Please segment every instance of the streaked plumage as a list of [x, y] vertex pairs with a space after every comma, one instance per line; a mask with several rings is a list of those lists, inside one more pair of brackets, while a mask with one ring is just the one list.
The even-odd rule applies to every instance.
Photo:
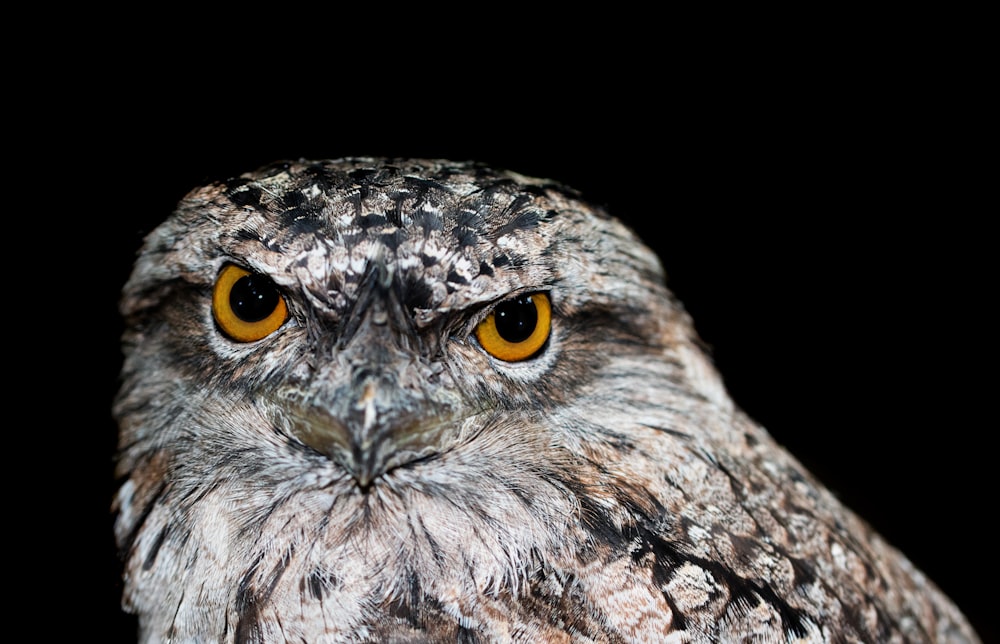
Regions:
[[[475, 164], [432, 160], [347, 159], [282, 163], [190, 192], [172, 216], [148, 237], [123, 294], [125, 364], [115, 411], [121, 430], [116, 535], [126, 559], [125, 608], [138, 614], [145, 641], [880, 641], [978, 641], [958, 609], [903, 556], [854, 515], [730, 401], [681, 304], [667, 290], [659, 261], [625, 226], [566, 187]], [[230, 293], [258, 297], [263, 304], [247, 304]], [[546, 303], [551, 305], [551, 329], [545, 333]], [[511, 316], [527, 328], [511, 332]]]

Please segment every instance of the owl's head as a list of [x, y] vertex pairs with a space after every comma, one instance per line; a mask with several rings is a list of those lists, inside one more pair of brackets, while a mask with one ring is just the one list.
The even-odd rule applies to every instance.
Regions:
[[471, 640], [590, 641], [907, 640], [955, 629], [975, 641], [956, 608], [729, 401], [682, 308], [667, 291], [659, 261], [625, 226], [563, 186], [473, 164], [428, 160], [346, 159], [278, 164], [194, 191], [147, 238], [123, 294], [125, 362], [114, 411], [120, 426], [116, 535], [125, 563], [123, 606], [139, 615], [144, 638], [176, 641], [446, 641]]
[[234, 419], [252, 410], [275, 429], [345, 468], [362, 488], [387, 471], [433, 457], [483, 430], [483, 418], [542, 413], [577, 397], [607, 375], [609, 366], [668, 352], [690, 340], [683, 313], [666, 291], [659, 261], [624, 225], [561, 185], [471, 163], [360, 158], [331, 161], [280, 163], [190, 192], [169, 219], [149, 235], [125, 289], [122, 308], [127, 320], [125, 382], [117, 411], [123, 420], [123, 443], [163, 444], [192, 423], [167, 422], [169, 415], [187, 414], [179, 405], [147, 404], [153, 400], [175, 400]]

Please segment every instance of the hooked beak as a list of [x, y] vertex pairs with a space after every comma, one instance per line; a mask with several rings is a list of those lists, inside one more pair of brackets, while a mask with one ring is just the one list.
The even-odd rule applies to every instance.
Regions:
[[301, 441], [341, 466], [353, 477], [360, 488], [367, 489], [379, 477], [396, 468], [432, 457], [454, 441], [460, 435], [465, 424], [457, 415], [433, 409], [428, 400], [414, 399], [405, 395], [384, 379], [370, 378], [353, 386], [347, 391], [341, 390], [325, 402], [315, 399], [310, 402], [303, 401], [290, 406], [291, 431]]

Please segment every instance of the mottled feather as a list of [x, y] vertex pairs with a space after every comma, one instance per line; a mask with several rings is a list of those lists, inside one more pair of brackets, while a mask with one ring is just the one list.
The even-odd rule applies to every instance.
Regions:
[[[624, 225], [565, 186], [471, 163], [362, 158], [279, 163], [192, 191], [146, 240], [122, 297], [125, 363], [114, 411], [120, 426], [116, 536], [126, 562], [123, 608], [138, 615], [142, 641], [306, 642], [691, 642], [754, 641], [976, 642], [977, 637], [954, 604], [730, 401], [682, 306], [667, 289], [659, 260]], [[289, 313], [280, 328], [255, 341], [234, 341], [213, 317], [213, 285], [228, 264], [272, 279]], [[486, 351], [475, 331], [506, 302], [533, 293], [551, 300], [552, 329], [541, 349], [522, 360], [503, 360]]]

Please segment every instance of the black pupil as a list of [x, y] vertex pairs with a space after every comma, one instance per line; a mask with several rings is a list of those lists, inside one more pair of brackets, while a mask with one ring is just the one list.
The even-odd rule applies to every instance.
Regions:
[[235, 282], [230, 293], [230, 305], [235, 314], [242, 320], [248, 322], [255, 322], [265, 319], [274, 311], [278, 304], [279, 295], [275, 286], [269, 278], [261, 275], [246, 275]]
[[525, 295], [509, 300], [498, 305], [494, 311], [496, 330], [504, 340], [514, 343], [522, 342], [530, 337], [537, 324], [537, 310], [530, 295]]

